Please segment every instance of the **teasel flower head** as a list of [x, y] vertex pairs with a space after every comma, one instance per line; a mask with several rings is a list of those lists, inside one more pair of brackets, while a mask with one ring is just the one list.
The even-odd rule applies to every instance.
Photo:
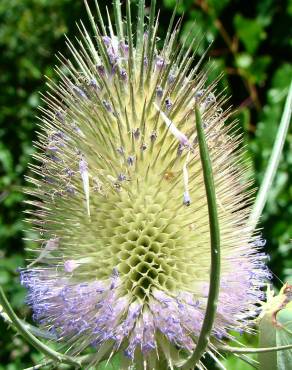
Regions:
[[122, 22], [120, 3], [116, 0], [114, 25], [108, 18], [107, 27], [101, 17], [97, 3], [97, 21], [86, 3], [94, 35], [80, 23], [80, 38], [75, 46], [69, 39], [67, 43], [72, 55], [69, 60], [60, 55], [61, 66], [56, 68], [60, 83], [49, 82], [49, 92], [44, 97], [47, 106], [42, 111], [36, 163], [31, 166], [36, 175], [29, 179], [34, 185], [29, 191], [33, 196], [30, 222], [37, 235], [34, 241], [35, 258], [21, 273], [21, 281], [28, 289], [27, 301], [33, 309], [33, 318], [42, 326], [55, 335], [58, 342], [65, 343], [73, 356], [91, 347], [95, 354], [92, 365], [121, 353], [121, 368], [152, 369], [174, 367], [193, 352], [202, 326], [209, 289], [210, 257], [210, 239], [208, 210], [196, 130], [194, 107], [199, 106], [211, 158], [218, 206], [222, 255], [220, 290], [215, 322], [207, 351], [216, 353], [218, 343], [231, 336], [228, 330], [251, 331], [251, 318], [255, 316], [263, 293], [261, 289], [269, 274], [265, 265], [259, 237], [253, 234], [247, 220], [252, 199], [248, 191], [251, 183], [245, 178], [246, 166], [242, 164], [242, 150], [237, 150], [241, 139], [224, 124], [230, 113], [229, 109], [222, 109], [226, 97], [216, 93], [216, 81], [207, 86], [208, 71], [199, 71], [200, 62], [193, 68], [195, 56], [192, 51], [198, 40], [191, 35], [192, 42], [189, 48], [178, 46], [179, 24], [174, 25], [172, 17], [162, 50], [157, 47], [158, 20], [153, 0], [148, 21], [144, 27], [144, 1], [139, 1], [137, 26], [132, 25], [130, 2], [127, 2], [126, 17]]

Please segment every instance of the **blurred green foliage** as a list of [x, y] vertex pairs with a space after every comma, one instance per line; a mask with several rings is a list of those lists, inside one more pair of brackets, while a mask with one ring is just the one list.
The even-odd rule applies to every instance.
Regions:
[[[45, 76], [54, 77], [53, 67], [57, 62], [55, 54], [58, 50], [67, 56], [64, 33], [72, 37], [77, 34], [76, 20], [82, 19], [86, 23], [86, 16], [82, 0], [0, 0], [0, 49], [1, 53], [0, 70], [1, 97], [0, 136], [0, 280], [11, 300], [13, 306], [21, 316], [30, 316], [24, 305], [24, 290], [19, 286], [16, 268], [25, 264], [23, 233], [24, 225], [23, 203], [24, 197], [21, 188], [24, 183], [24, 177], [28, 172], [28, 164], [33, 148], [32, 143], [36, 136], [37, 124], [37, 105], [42, 104], [39, 92], [45, 89]], [[271, 150], [292, 76], [291, 54], [292, 34], [292, 0], [266, 0], [247, 2], [236, 0], [182, 0], [178, 8], [178, 16], [184, 13], [181, 42], [185, 40], [189, 30], [194, 27], [203, 40], [196, 53], [202, 54], [212, 40], [213, 44], [209, 52], [213, 66], [210, 79], [219, 75], [222, 70], [226, 73], [219, 83], [219, 89], [225, 88], [233, 107], [238, 107], [235, 116], [240, 123], [257, 184], [261, 181]], [[274, 273], [283, 280], [292, 275], [291, 245], [288, 238], [292, 236], [292, 134], [290, 130], [287, 138], [279, 171], [265, 209], [261, 224], [263, 236], [267, 239], [267, 250], [271, 257], [270, 266]], [[0, 321], [0, 370], [12, 370], [21, 369], [39, 361], [41, 357], [17, 336]], [[176, 0], [165, 0], [158, 3], [161, 9], [160, 35], [164, 36]], [[225, 362], [227, 369], [243, 370], [252, 368], [233, 357], [229, 357]], [[244, 337], [239, 340], [255, 344], [257, 339]], [[102, 7], [111, 1], [99, 2]]]

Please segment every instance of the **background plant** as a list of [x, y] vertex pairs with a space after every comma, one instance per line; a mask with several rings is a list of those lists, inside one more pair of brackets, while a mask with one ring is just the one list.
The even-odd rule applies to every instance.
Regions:
[[[0, 80], [2, 85], [0, 125], [0, 200], [1, 204], [0, 239], [0, 281], [11, 298], [13, 307], [23, 316], [29, 315], [28, 309], [23, 307], [24, 292], [18, 282], [17, 266], [24, 265], [23, 221], [21, 188], [29, 157], [33, 149], [31, 144], [34, 139], [36, 124], [35, 116], [37, 105], [41, 103], [38, 91], [44, 88], [45, 83], [44, 74], [52, 76], [56, 50], [66, 53], [63, 33], [73, 36], [76, 32], [75, 20], [81, 18], [86, 21], [83, 1], [63, 0], [1, 0], [0, 5], [0, 34], [1, 68]], [[214, 67], [212, 79], [224, 69], [225, 75], [219, 84], [232, 96], [231, 102], [234, 107], [238, 107], [237, 117], [241, 125], [249, 152], [248, 160], [252, 161], [257, 183], [261, 181], [277, 130], [289, 84], [292, 78], [292, 66], [289, 62], [289, 52], [291, 45], [291, 34], [292, 2], [266, 0], [251, 2], [209, 0], [201, 1], [184, 0], [179, 7], [178, 15], [185, 12], [183, 25], [182, 40], [194, 22], [204, 38], [200, 54], [214, 40], [210, 53]], [[288, 241], [292, 234], [292, 205], [290, 201], [292, 193], [291, 177], [292, 157], [292, 135], [290, 131], [287, 138], [280, 167], [262, 219], [263, 235], [267, 242], [267, 250], [271, 256], [270, 267], [284, 281], [292, 272], [291, 246]], [[0, 337], [0, 369], [22, 369], [33, 361], [38, 362], [40, 356], [18, 337], [5, 330], [5, 335]], [[160, 34], [164, 32], [176, 0], [165, 0], [158, 5], [161, 9]], [[248, 365], [241, 363], [234, 357], [229, 357], [226, 363], [227, 368], [248, 369]], [[256, 337], [239, 339], [256, 343]], [[4, 332], [4, 324], [0, 321], [0, 333]]]

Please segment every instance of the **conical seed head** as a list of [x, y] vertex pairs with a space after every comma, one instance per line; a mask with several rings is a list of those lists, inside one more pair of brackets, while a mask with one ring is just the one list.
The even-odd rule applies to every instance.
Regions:
[[62, 66], [56, 70], [60, 78], [59, 85], [49, 81], [50, 92], [44, 97], [48, 107], [42, 108], [41, 129], [36, 157], [38, 164], [31, 166], [38, 177], [32, 178], [35, 209], [31, 221], [41, 236], [36, 239], [37, 258], [21, 273], [22, 282], [29, 290], [28, 301], [33, 307], [35, 319], [69, 344], [71, 353], [78, 354], [89, 346], [96, 348], [95, 364], [121, 350], [126, 368], [134, 364], [152, 369], [166, 362], [171, 367], [194, 350], [202, 324], [209, 290], [210, 250], [209, 216], [195, 124], [194, 105], [199, 105], [212, 162], [218, 208], [222, 251], [221, 284], [217, 314], [213, 333], [214, 339], [208, 350], [216, 349], [216, 341], [229, 336], [228, 329], [249, 330], [248, 318], [255, 314], [263, 283], [269, 275], [263, 261], [266, 256], [258, 252], [261, 242], [253, 235], [247, 221], [250, 199], [246, 192], [250, 184], [246, 181], [240, 153], [234, 152], [240, 141], [224, 124], [230, 112], [221, 108], [224, 97], [214, 97], [215, 85], [206, 86], [207, 74], [191, 67], [194, 57], [188, 49], [184, 53], [177, 45], [178, 27], [168, 33], [162, 50], [158, 51], [156, 44], [157, 21], [150, 17], [148, 28], [143, 36], [144, 19], [138, 18], [137, 45], [133, 46], [129, 4], [125, 34], [118, 17], [118, 37], [109, 23], [108, 35], [101, 35], [93, 22], [95, 36], [91, 37], [81, 23], [81, 39], [76, 47], [68, 40], [68, 46], [72, 53], [71, 62], [61, 56]]

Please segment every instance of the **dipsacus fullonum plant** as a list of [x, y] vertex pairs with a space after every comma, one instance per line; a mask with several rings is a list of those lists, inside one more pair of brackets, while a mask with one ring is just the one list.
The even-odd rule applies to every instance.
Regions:
[[87, 6], [94, 34], [80, 24], [80, 39], [74, 44], [67, 40], [72, 55], [69, 61], [60, 55], [61, 66], [56, 68], [60, 80], [58, 84], [49, 81], [49, 90], [45, 97], [46, 107], [41, 109], [42, 113], [37, 151], [32, 169], [37, 175], [30, 179], [34, 186], [29, 191], [33, 196], [30, 222], [38, 234], [33, 243], [36, 258], [21, 272], [21, 280], [28, 290], [27, 300], [33, 310], [34, 319], [69, 347], [68, 353], [74, 356], [89, 348], [96, 354], [91, 361], [93, 365], [120, 352], [121, 369], [144, 369], [173, 368], [194, 351], [202, 325], [208, 296], [210, 267], [210, 238], [208, 210], [195, 121], [195, 106], [199, 107], [212, 163], [219, 217], [221, 248], [221, 278], [217, 312], [207, 352], [216, 353], [217, 345], [230, 336], [228, 330], [248, 331], [262, 296], [261, 288], [269, 274], [264, 262], [265, 254], [258, 252], [262, 242], [252, 232], [247, 220], [251, 199], [247, 191], [250, 184], [246, 179], [241, 153], [237, 149], [240, 139], [224, 124], [230, 112], [221, 108], [225, 97], [216, 94], [216, 82], [206, 87], [207, 73], [194, 66], [194, 46], [199, 42], [194, 36], [188, 50], [178, 44], [179, 25], [175, 26], [172, 18], [162, 49], [157, 46], [158, 19], [154, 15], [154, 0], [148, 18], [144, 18], [144, 1], [139, 1], [137, 22], [132, 24], [129, 1], [124, 21], [118, 5], [115, 9], [115, 21], [103, 22], [97, 5], [96, 18]]

